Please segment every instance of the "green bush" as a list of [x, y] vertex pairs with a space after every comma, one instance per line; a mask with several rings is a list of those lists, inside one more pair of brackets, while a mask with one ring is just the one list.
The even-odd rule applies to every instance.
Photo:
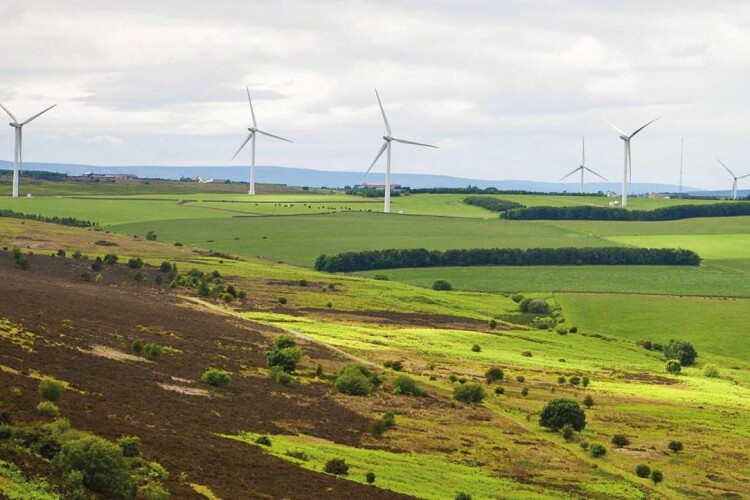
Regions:
[[505, 394], [505, 389], [502, 387], [496, 387], [494, 391], [496, 395], [501, 395]]
[[590, 395], [588, 395], [584, 398], [583, 403], [587, 408], [591, 408], [594, 404], [594, 400], [592, 396]]
[[115, 442], [120, 448], [124, 457], [128, 458], [139, 457], [141, 453], [141, 439], [137, 436], [123, 436]]
[[503, 380], [504, 376], [503, 370], [499, 367], [493, 367], [488, 368], [484, 375], [486, 380], [488, 384]]
[[571, 326], [569, 330], [569, 333], [577, 333], [578, 330], [576, 326]]
[[375, 280], [384, 281], [388, 281], [389, 279], [390, 278], [386, 275], [381, 274], [377, 274], [373, 276], [374, 281]]
[[292, 376], [284, 370], [282, 366], [277, 365], [270, 367], [269, 372], [270, 377], [278, 383], [285, 385], [289, 385], [292, 381]]
[[259, 437], [255, 439], [255, 443], [264, 446], [271, 447], [272, 443], [269, 437], [265, 436], [259, 436]]
[[287, 348], [278, 349], [267, 353], [267, 363], [269, 367], [277, 366], [281, 366], [286, 372], [290, 373], [294, 372], [301, 357], [301, 351], [295, 347], [285, 347]]
[[352, 395], [369, 395], [375, 387], [380, 384], [380, 379], [366, 367], [360, 364], [350, 364], [343, 366], [339, 371], [335, 383], [335, 388], [342, 393]]
[[488, 325], [489, 329], [493, 330], [496, 329], [497, 325], [497, 321], [495, 319], [491, 319], [488, 321]]
[[337, 475], [348, 475], [349, 467], [345, 460], [337, 458], [332, 458], [327, 461], [324, 466], [324, 471], [327, 473]]
[[549, 401], [544, 407], [540, 415], [540, 425], [555, 431], [560, 430], [564, 425], [569, 424], [575, 430], [579, 432], [585, 428], [585, 414], [576, 401], [565, 398], [556, 398]]
[[472, 500], [472, 496], [470, 494], [463, 492], [457, 492], [454, 498], [454, 500]]
[[523, 383], [525, 380], [525, 376], [523, 375], [517, 375], [516, 377], [516, 381], [520, 383]]
[[60, 416], [60, 412], [58, 407], [53, 402], [49, 401], [42, 401], [36, 406], [36, 410], [38, 414], [43, 416], [56, 418]]
[[370, 471], [368, 471], [365, 475], [366, 482], [369, 484], [373, 484], [375, 481], [376, 477], [374, 472]]
[[427, 391], [420, 387], [414, 379], [407, 375], [401, 374], [393, 381], [394, 391], [397, 394], [412, 395], [422, 397], [424, 397], [428, 395]]
[[98, 272], [102, 270], [103, 266], [103, 262], [102, 258], [97, 256], [90, 266], [92, 270]]
[[520, 393], [522, 397], [523, 396], [528, 396], [529, 392], [529, 391], [528, 387], [523, 387]]
[[472, 352], [480, 352], [482, 347], [477, 344], [473, 344], [471, 348]]
[[717, 367], [713, 364], [709, 364], [704, 367], [704, 368], [703, 372], [705, 377], [714, 378], [718, 378], [720, 377], [720, 373]]
[[663, 349], [663, 352], [666, 359], [675, 359], [679, 361], [683, 367], [693, 365], [697, 356], [698, 356], [696, 350], [690, 342], [682, 340], [671, 339]]
[[448, 378], [451, 383], [455, 383], [458, 379], [458, 376], [455, 374], [450, 374]]
[[561, 433], [565, 441], [569, 442], [573, 440], [575, 431], [571, 425], [569, 424], [565, 424], [561, 429]]
[[159, 271], [163, 273], [168, 273], [172, 271], [172, 267], [171, 263], [167, 261], [164, 261], [160, 264]]
[[279, 350], [282, 349], [292, 347], [296, 347], [296, 341], [294, 336], [285, 334], [282, 334], [275, 339], [275, 348]]
[[318, 378], [322, 377], [324, 373], [323, 366], [322, 364], [318, 362], [316, 365], [315, 372], [316, 377], [318, 377]]
[[651, 471], [651, 480], [655, 483], [653, 484], [658, 484], [663, 481], [663, 473], [659, 470], [655, 469]]
[[584, 387], [588, 387], [590, 383], [590, 381], [589, 377], [585, 376], [581, 378], [581, 385]]
[[146, 240], [151, 241], [155, 241], [157, 238], [157, 234], [153, 231], [148, 231], [145, 236]]
[[645, 464], [638, 464], [635, 469], [635, 472], [638, 477], [643, 478], [647, 478], [651, 475], [651, 470], [649, 466]]
[[79, 470], [83, 476], [82, 481], [84, 486], [93, 491], [111, 496], [117, 499], [134, 499], [136, 492], [136, 485], [130, 474], [120, 448], [114, 444], [96, 436], [90, 436], [67, 442], [63, 446], [57, 458], [57, 462], [64, 474]]
[[106, 254], [103, 259], [103, 260], [106, 264], [111, 265], [116, 264], [119, 259], [118, 255], [112, 254]]
[[467, 403], [476, 404], [482, 403], [486, 395], [486, 393], [480, 384], [474, 383], [465, 383], [454, 388], [453, 395], [453, 399]]
[[143, 350], [143, 343], [140, 339], [136, 339], [132, 341], [131, 347], [132, 351], [137, 354], [141, 354]]
[[566, 377], [562, 375], [559, 375], [557, 378], [557, 382], [561, 384], [564, 384], [566, 381]]
[[569, 378], [569, 383], [572, 385], [576, 386], [580, 385], [581, 379], [579, 376], [573, 376]]
[[283, 296], [278, 298], [278, 303], [282, 305], [285, 305], [287, 303], [287, 299]]
[[143, 346], [143, 353], [146, 358], [153, 361], [158, 361], [163, 357], [164, 351], [164, 347], [154, 341]]
[[143, 262], [141, 258], [139, 257], [137, 258], [130, 258], [127, 263], [127, 266], [132, 269], [138, 269], [142, 267], [143, 266]]
[[607, 452], [606, 448], [602, 444], [594, 443], [589, 445], [588, 451], [592, 457], [597, 458], [604, 456]]
[[669, 359], [666, 363], [665, 368], [668, 373], [675, 375], [679, 374], [681, 371], [681, 364], [679, 360], [675, 359]]
[[61, 398], [65, 390], [65, 389], [62, 383], [56, 380], [49, 378], [45, 378], [40, 381], [38, 388], [40, 396], [44, 399], [53, 402], [58, 402]]
[[442, 280], [437, 280], [433, 282], [432, 287], [433, 290], [440, 291], [448, 291], [452, 290], [452, 285], [446, 280], [444, 280], [440, 279]]
[[231, 377], [229, 373], [225, 371], [215, 369], [211, 369], [204, 372], [201, 377], [201, 381], [209, 385], [217, 387], [225, 388], [229, 386], [231, 382]]
[[623, 434], [616, 434], [612, 437], [611, 442], [615, 447], [620, 448], [624, 447], [630, 444], [630, 442], [628, 438]]
[[383, 367], [389, 368], [395, 371], [400, 371], [403, 369], [403, 365], [402, 361], [398, 360], [388, 360], [383, 363]]
[[551, 311], [551, 306], [544, 300], [527, 298], [522, 300], [519, 304], [519, 310], [524, 313], [542, 315], [548, 315]]
[[301, 287], [305, 287], [309, 284], [308, 283], [306, 279], [301, 279], [298, 281], [298, 285]]
[[170, 496], [168, 491], [157, 485], [152, 484], [148, 484], [138, 488], [138, 493], [137, 495], [139, 499], [150, 500], [168, 500]]
[[682, 442], [673, 440], [669, 442], [668, 447], [672, 452], [677, 453], [683, 450], [683, 446]]
[[524, 301], [524, 296], [521, 294], [515, 294], [511, 296], [511, 299], [516, 303], [520, 303], [523, 299]]

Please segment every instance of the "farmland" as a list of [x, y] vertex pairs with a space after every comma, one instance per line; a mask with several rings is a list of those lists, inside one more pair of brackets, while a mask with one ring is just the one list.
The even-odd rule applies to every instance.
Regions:
[[[750, 290], [747, 217], [684, 220], [668, 222], [506, 221], [481, 208], [462, 204], [463, 195], [413, 195], [394, 198], [394, 215], [378, 214], [381, 201], [316, 190], [267, 193], [250, 200], [233, 186], [196, 191], [157, 182], [151, 185], [65, 187], [77, 197], [41, 196], [51, 185], [41, 183], [38, 197], [15, 200], [0, 197], [0, 207], [22, 212], [74, 217], [99, 222], [100, 228], [84, 229], [6, 217], [0, 223], [0, 338], [0, 405], [20, 422], [37, 421], [38, 378], [50, 375], [72, 386], [58, 406], [74, 427], [114, 440], [125, 433], [141, 436], [145, 459], [159, 461], [170, 473], [163, 485], [177, 498], [237, 498], [251, 490], [256, 496], [378, 498], [451, 498], [460, 491], [478, 498], [666, 498], [744, 495], [749, 480], [750, 352], [746, 347]], [[318, 254], [385, 248], [599, 247], [622, 246], [692, 248], [705, 259], [700, 266], [506, 266], [403, 269], [347, 274], [318, 273], [311, 268]], [[49, 462], [35, 456], [11, 468], [8, 453], [0, 456], [0, 490], [60, 492], [65, 483]], [[539, 425], [540, 411], [551, 398], [564, 397], [581, 402], [589, 395], [585, 428], [570, 439]], [[270, 379], [265, 357], [280, 334], [294, 335], [302, 356], [288, 386]], [[335, 390], [336, 372], [355, 359], [377, 372], [384, 383], [369, 396], [351, 396]], [[674, 338], [690, 341], [698, 351], [697, 363], [677, 375], [666, 373], [663, 352], [643, 348], [641, 340], [664, 345]], [[206, 295], [175, 280], [193, 267], [196, 273], [219, 273], [222, 287], [232, 283], [244, 296]], [[606, 197], [502, 195], [526, 205], [607, 204]], [[136, 338], [165, 344], [164, 359], [149, 362], [132, 356], [131, 343]], [[487, 394], [482, 404], [469, 404], [452, 399], [461, 383], [479, 382]], [[216, 389], [201, 382], [201, 374], [210, 367], [231, 373], [230, 387]], [[428, 394], [422, 397], [396, 392], [396, 379], [406, 373]], [[662, 484], [635, 475], [635, 466], [643, 463], [665, 472]], [[531, 314], [518, 310], [521, 298], [548, 303], [547, 313]], [[344, 477], [324, 472], [327, 460], [345, 459], [350, 471]], [[93, 258], [115, 252], [120, 263], [105, 265], [94, 280]], [[633, 198], [633, 208], [656, 208], [680, 201]], [[392, 412], [396, 423], [382, 432], [373, 431], [373, 422]], [[176, 264], [174, 287], [161, 269], [163, 260]], [[502, 368], [503, 378], [488, 384], [484, 373], [492, 366]], [[17, 248], [28, 258], [26, 270], [14, 262], [9, 249]], [[453, 291], [431, 290], [436, 279], [449, 280]], [[673, 440], [684, 442], [684, 452], [670, 452], [666, 445]], [[605, 445], [605, 456], [592, 457], [591, 444]], [[123, 265], [136, 256], [146, 261], [141, 269]], [[610, 442], [619, 433], [630, 441], [620, 448]], [[716, 366], [717, 377], [703, 375], [708, 364]], [[367, 485], [365, 473], [374, 472], [374, 485]]]

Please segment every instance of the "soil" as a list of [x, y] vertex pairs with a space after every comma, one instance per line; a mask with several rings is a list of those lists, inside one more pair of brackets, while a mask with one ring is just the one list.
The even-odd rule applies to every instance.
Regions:
[[[0, 251], [0, 317], [34, 334], [31, 351], [0, 335], [0, 364], [12, 370], [0, 370], [0, 399], [18, 422], [37, 420], [34, 409], [39, 400], [37, 389], [39, 373], [67, 381], [74, 390], [67, 390], [58, 406], [74, 427], [114, 440], [123, 435], [139, 435], [146, 458], [160, 462], [171, 473], [166, 485], [175, 498], [204, 498], [186, 484], [195, 483], [207, 486], [222, 499], [265, 498], [404, 498], [396, 493], [305, 470], [267, 454], [257, 447], [216, 436], [247, 431], [262, 433], [289, 433], [289, 429], [304, 428], [305, 433], [346, 445], [359, 445], [368, 425], [368, 419], [338, 404], [330, 395], [330, 383], [310, 382], [280, 386], [265, 374], [265, 353], [271, 346], [272, 330], [251, 322], [180, 305], [182, 299], [164, 287], [154, 285], [155, 269], [140, 270], [147, 280], [138, 284], [132, 279], [133, 271], [122, 265], [104, 267], [104, 283], [74, 281], [72, 277], [91, 264], [87, 261], [31, 254], [27, 271], [18, 269], [9, 253]], [[319, 360], [334, 366], [348, 361], [336, 353], [315, 344], [298, 341], [304, 354], [301, 370], [311, 370]], [[129, 359], [134, 339], [161, 344], [166, 347], [164, 358], [156, 363]], [[210, 367], [232, 372], [231, 387], [218, 390], [200, 383], [200, 375]], [[209, 396], [195, 395], [205, 389]]]

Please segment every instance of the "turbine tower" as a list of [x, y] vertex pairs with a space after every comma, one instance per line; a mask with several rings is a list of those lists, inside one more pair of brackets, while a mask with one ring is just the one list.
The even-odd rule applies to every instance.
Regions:
[[740, 176], [736, 176], [721, 160], [717, 159], [717, 160], [724, 168], [733, 178], [732, 191], [732, 200], [737, 200], [737, 192], [738, 180], [746, 177], [750, 176], [750, 174]]
[[621, 207], [627, 207], [628, 188], [632, 175], [632, 167], [630, 142], [633, 137], [646, 127], [661, 118], [660, 117], [652, 120], [639, 128], [629, 135], [618, 128], [608, 120], [604, 119], [620, 134], [619, 136], [624, 142], [624, 170], [622, 188], [622, 196]]
[[56, 104], [46, 109], [24, 121], [19, 123], [15, 116], [6, 108], [0, 103], [0, 107], [8, 114], [12, 121], [8, 124], [15, 129], [15, 149], [13, 174], [12, 195], [15, 198], [19, 197], [20, 170], [22, 169], [22, 130], [23, 126], [29, 123], [38, 117], [56, 106]]
[[390, 170], [391, 168], [391, 145], [392, 141], [408, 144], [436, 148], [438, 146], [415, 142], [403, 139], [392, 137], [392, 132], [378, 93], [375, 88], [376, 97], [384, 120], [387, 135], [383, 136], [384, 142], [372, 163], [365, 173], [367, 175], [386, 149], [387, 151], [387, 157], [386, 174], [384, 190], [385, 199], [384, 204], [384, 213], [391, 213], [391, 208]]
[[561, 181], [572, 175], [578, 171], [580, 171], [580, 194], [584, 193], [584, 171], [587, 171], [599, 177], [608, 182], [608, 180], [602, 176], [585, 166], [585, 137], [582, 137], [582, 161], [580, 165], [575, 169], [565, 176], [560, 179]]
[[288, 142], [292, 143], [293, 141], [280, 137], [258, 129], [255, 115], [249, 91], [249, 90], [246, 86], [247, 95], [250, 107], [252, 119], [252, 127], [248, 127], [249, 134], [232, 158], [233, 161], [235, 158], [247, 143], [252, 139], [252, 147], [250, 171], [250, 184], [248, 194], [251, 195], [256, 195], [255, 188], [255, 161], [256, 139], [256, 134], [261, 134]]

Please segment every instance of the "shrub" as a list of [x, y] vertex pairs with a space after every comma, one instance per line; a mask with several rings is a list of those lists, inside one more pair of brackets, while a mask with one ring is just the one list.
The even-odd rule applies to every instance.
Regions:
[[526, 350], [521, 353], [522, 356], [527, 357], [533, 357], [533, 355], [532, 351]]
[[129, 458], [136, 457], [140, 456], [141, 452], [141, 439], [137, 436], [124, 436], [118, 439], [116, 443], [122, 451], [123, 456]]
[[520, 383], [523, 383], [525, 380], [525, 376], [523, 375], [517, 375], [516, 377], [516, 381]]
[[375, 481], [376, 477], [374, 472], [370, 471], [368, 471], [365, 475], [366, 482], [369, 484], [373, 484]]
[[651, 471], [651, 480], [655, 483], [653, 484], [657, 484], [663, 481], [663, 473], [659, 470], [655, 469]]
[[287, 299], [284, 297], [279, 297], [278, 299], [278, 303], [282, 305], [286, 304], [287, 303]]
[[526, 396], [529, 394], [529, 390], [528, 387], [523, 387], [520, 394], [525, 397]]
[[38, 388], [40, 396], [44, 399], [53, 402], [58, 402], [61, 398], [65, 390], [65, 389], [62, 383], [56, 380], [50, 378], [46, 378], [40, 381]]
[[381, 437], [388, 428], [385, 422], [381, 419], [375, 419], [370, 422], [369, 427], [370, 432], [377, 438]]
[[296, 347], [296, 341], [293, 335], [289, 335], [284, 334], [279, 336], [275, 339], [274, 345], [276, 349], [282, 349], [292, 347]]
[[143, 350], [143, 343], [140, 339], [136, 339], [132, 341], [131, 347], [132, 351], [137, 354], [141, 354]]
[[561, 325], [556, 328], [556, 332], [560, 335], [567, 335], [568, 331], [569, 330], [565, 327]]
[[90, 436], [67, 442], [63, 446], [57, 458], [58, 464], [65, 475], [74, 471], [81, 471], [83, 485], [96, 492], [106, 494], [119, 499], [131, 499], [135, 496], [136, 486], [130, 474], [120, 448], [114, 444], [96, 436]]
[[488, 321], [488, 325], [489, 329], [493, 330], [496, 329], [497, 325], [497, 321], [495, 319], [491, 319]]
[[287, 348], [278, 349], [267, 353], [267, 363], [269, 367], [277, 366], [281, 366], [285, 371], [290, 373], [295, 371], [297, 363], [298, 363], [301, 357], [301, 351], [295, 347], [285, 347]]
[[669, 359], [666, 363], [665, 368], [667, 372], [668, 373], [676, 375], [680, 373], [681, 371], [681, 364], [679, 360], [675, 359]]
[[100, 273], [96, 275], [94, 279], [95, 283], [102, 283], [104, 280], [104, 278], [102, 274]]
[[569, 333], [577, 333], [578, 330], [576, 326], [571, 326], [569, 330]]
[[467, 403], [478, 404], [482, 402], [486, 396], [486, 393], [480, 384], [474, 383], [465, 383], [467, 384], [460, 385], [455, 388], [453, 392], [453, 399]]
[[390, 278], [386, 275], [381, 274], [377, 274], [373, 276], [373, 279], [383, 281], [388, 281], [389, 279]]
[[584, 398], [583, 403], [587, 408], [591, 408], [594, 404], [594, 400], [592, 396], [590, 395], [588, 395]]
[[472, 500], [472, 496], [470, 494], [463, 492], [457, 492], [454, 498], [454, 500]]
[[487, 369], [484, 375], [486, 380], [488, 384], [503, 380], [504, 376], [503, 370], [499, 367], [494, 366]]
[[687, 341], [671, 339], [667, 345], [663, 347], [663, 352], [666, 359], [675, 359], [679, 361], [682, 366], [689, 366], [694, 364], [697, 353], [695, 349], [691, 343]]
[[142, 267], [143, 266], [143, 262], [141, 258], [139, 257], [137, 258], [130, 258], [127, 263], [127, 266], [132, 269], [138, 269]]
[[496, 395], [502, 395], [505, 393], [505, 389], [502, 387], [496, 387], [494, 391]]
[[168, 273], [172, 271], [172, 267], [171, 263], [167, 261], [163, 261], [159, 267], [159, 271], [163, 273]]
[[351, 364], [343, 366], [339, 371], [335, 383], [335, 388], [342, 393], [352, 395], [369, 395], [375, 386], [379, 385], [380, 381], [368, 368], [360, 364]]
[[707, 364], [704, 368], [703, 372], [706, 377], [712, 378], [716, 378], [720, 377], [720, 374], [718, 369], [715, 365], [711, 364]]
[[398, 360], [388, 360], [383, 363], [383, 367], [389, 368], [395, 371], [400, 371], [403, 369], [403, 365], [402, 361]]
[[137, 496], [139, 499], [150, 500], [169, 500], [170, 494], [165, 489], [157, 485], [153, 484], [146, 484], [146, 485], [139, 487], [137, 491]]
[[79, 260], [82, 256], [82, 254], [80, 250], [76, 250], [72, 255], [73, 259]]
[[556, 431], [561, 429], [564, 425], [569, 424], [575, 430], [579, 432], [585, 428], [585, 414], [576, 401], [565, 398], [556, 398], [549, 401], [544, 407], [540, 415], [540, 425]]
[[322, 377], [324, 373], [322, 364], [318, 362], [316, 365], [315, 372], [316, 377], [320, 378], [321, 377]]
[[98, 272], [102, 270], [103, 266], [103, 261], [101, 257], [96, 257], [95, 259], [90, 266], [92, 270]]
[[612, 437], [611, 442], [615, 447], [620, 448], [624, 447], [630, 444], [630, 442], [628, 438], [623, 434], [616, 434]]
[[298, 281], [298, 285], [301, 287], [305, 287], [309, 284], [308, 283], [306, 279], [301, 279]]
[[638, 477], [643, 478], [648, 478], [651, 473], [651, 470], [649, 466], [645, 464], [638, 464], [635, 469], [635, 472]]
[[573, 376], [569, 378], [569, 383], [572, 385], [576, 386], [580, 385], [581, 379], [579, 376]]
[[549, 304], [544, 300], [538, 299], [533, 299], [527, 298], [522, 300], [519, 304], [519, 308], [521, 312], [532, 314], [545, 315], [549, 314], [551, 312], [551, 308]]
[[423, 397], [428, 395], [427, 391], [418, 385], [416, 381], [407, 375], [401, 373], [394, 381], [394, 392], [398, 394], [411, 395]]
[[383, 415], [382, 420], [388, 428], [396, 427], [395, 426], [395, 414], [392, 412], [387, 412]]
[[565, 424], [561, 429], [561, 433], [565, 441], [569, 442], [573, 440], [575, 430], [573, 428], [570, 424]]
[[562, 375], [559, 375], [557, 378], [557, 382], [561, 384], [564, 384], [566, 381], [566, 377]]
[[477, 344], [473, 344], [471, 348], [472, 352], [480, 352], [482, 347]]
[[584, 387], [588, 387], [590, 381], [589, 377], [584, 376], [581, 380], [581, 385]]
[[157, 234], [153, 231], [148, 231], [145, 236], [146, 240], [153, 241], [157, 239]]
[[103, 259], [104, 263], [111, 265], [116, 264], [119, 259], [118, 255], [112, 254], [106, 254]]
[[601, 444], [597, 443], [593, 443], [589, 445], [588, 451], [592, 457], [597, 458], [604, 456], [607, 452], [606, 448]]
[[511, 298], [514, 302], [519, 303], [523, 300], [524, 300], [524, 296], [521, 294], [515, 294], [511, 296]]
[[325, 463], [324, 470], [327, 473], [337, 475], [348, 475], [349, 467], [345, 460], [337, 458], [332, 458]]
[[458, 379], [458, 376], [455, 374], [450, 374], [448, 378], [451, 383], [455, 383]]
[[669, 442], [668, 447], [672, 452], [677, 453], [683, 450], [683, 446], [682, 442], [673, 440]]
[[229, 373], [225, 371], [215, 369], [211, 369], [204, 372], [201, 377], [201, 381], [207, 384], [212, 386], [224, 388], [229, 386], [231, 382], [231, 377]]
[[442, 291], [448, 291], [452, 290], [452, 285], [446, 280], [437, 280], [433, 282], [432, 287], [433, 290]]
[[155, 342], [151, 342], [143, 346], [143, 353], [146, 358], [151, 360], [156, 361], [160, 360], [163, 356], [164, 350], [163, 346]]
[[292, 381], [292, 376], [284, 370], [282, 366], [276, 366], [270, 367], [269, 372], [270, 377], [278, 383], [285, 385], [289, 385]]
[[38, 414], [43, 416], [57, 418], [60, 414], [59, 408], [53, 402], [49, 401], [42, 401], [36, 406], [36, 410]]
[[59, 257], [65, 257], [66, 255], [66, 253], [64, 249], [58, 249], [57, 253], [55, 254]]
[[259, 436], [259, 437], [255, 439], [255, 443], [264, 446], [270, 446], [273, 444], [272, 443], [269, 437], [265, 436]]

